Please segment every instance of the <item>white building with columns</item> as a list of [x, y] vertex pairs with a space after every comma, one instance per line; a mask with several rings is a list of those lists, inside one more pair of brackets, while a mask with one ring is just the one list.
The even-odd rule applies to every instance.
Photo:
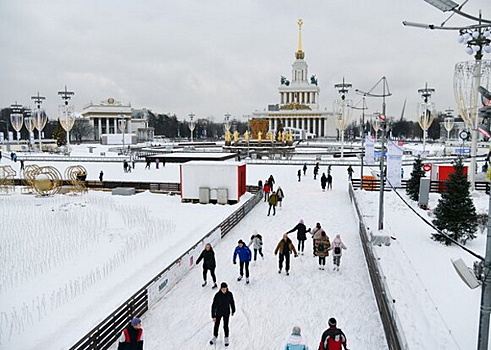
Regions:
[[292, 66], [292, 77], [290, 82], [284, 76], [278, 89], [280, 96], [280, 102], [276, 105], [270, 105], [267, 110], [261, 111], [256, 111], [252, 113], [255, 118], [269, 119], [269, 130], [277, 130], [281, 127], [287, 127], [301, 129], [318, 137], [336, 137], [337, 135], [333, 113], [326, 111], [321, 111], [319, 107], [319, 95], [320, 91], [315, 74], [309, 77], [308, 72], [308, 66], [305, 60], [305, 54], [302, 49], [302, 34], [301, 29], [303, 22], [300, 18], [298, 22], [299, 27], [298, 48], [295, 54], [296, 59]]
[[[146, 141], [153, 140], [153, 128], [148, 128], [148, 118], [145, 112], [135, 114], [130, 103], [124, 104], [112, 98], [95, 103], [92, 102], [85, 106], [81, 114], [90, 124], [93, 128], [94, 132], [94, 140], [101, 140], [103, 135], [125, 134], [125, 141], [129, 143], [133, 143], [133, 139], [131, 135], [135, 135], [134, 139], [140, 141]], [[124, 119], [124, 128], [120, 131], [119, 123]]]

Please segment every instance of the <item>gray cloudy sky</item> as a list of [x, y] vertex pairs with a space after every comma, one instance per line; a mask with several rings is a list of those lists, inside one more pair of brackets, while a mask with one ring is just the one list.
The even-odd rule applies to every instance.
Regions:
[[[33, 106], [30, 97], [38, 92], [47, 97], [46, 108], [50, 118], [55, 118], [60, 99], [56, 94], [67, 84], [69, 89], [75, 91], [74, 103], [79, 113], [87, 103], [113, 97], [124, 102], [130, 101], [134, 108], [149, 108], [155, 112], [174, 113], [184, 120], [192, 111], [198, 118], [214, 116], [215, 121], [222, 121], [227, 111], [237, 118], [279, 102], [278, 86], [281, 74], [291, 78], [291, 69], [297, 45], [297, 18], [303, 18], [303, 47], [309, 67], [309, 75], [316, 74], [321, 90], [320, 105], [330, 110], [337, 93], [332, 86], [342, 81], [343, 75], [357, 89], [368, 90], [383, 76], [387, 77], [392, 97], [387, 98], [387, 113], [398, 118], [407, 97], [406, 118], [415, 119], [415, 104], [421, 100], [417, 92], [426, 82], [437, 90], [433, 98], [439, 109], [456, 108], [453, 95], [453, 70], [456, 62], [474, 59], [465, 53], [463, 44], [457, 44], [457, 33], [404, 27], [402, 20], [439, 24], [448, 16], [422, 0], [313, 0], [309, 1], [271, 0], [147, 0], [143, 1], [111, 0], [70, 0], [1, 0], [0, 5], [0, 103], [3, 108], [15, 102]], [[489, 0], [471, 0], [463, 9], [475, 15], [481, 7], [485, 18], [491, 18], [491, 4]], [[381, 109], [382, 99], [370, 98], [367, 102], [371, 112]], [[454, 16], [449, 25], [470, 24], [464, 19]], [[352, 93], [352, 98], [357, 101], [360, 97]]]

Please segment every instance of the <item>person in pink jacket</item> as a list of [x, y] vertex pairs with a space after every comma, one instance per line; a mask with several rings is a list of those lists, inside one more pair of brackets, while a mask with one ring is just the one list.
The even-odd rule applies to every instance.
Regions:
[[329, 250], [332, 250], [333, 254], [333, 262], [334, 266], [333, 270], [335, 270], [339, 271], [340, 261], [342, 254], [342, 249], [346, 250], [347, 248], [340, 238], [340, 234], [337, 234], [332, 242], [330, 247]]

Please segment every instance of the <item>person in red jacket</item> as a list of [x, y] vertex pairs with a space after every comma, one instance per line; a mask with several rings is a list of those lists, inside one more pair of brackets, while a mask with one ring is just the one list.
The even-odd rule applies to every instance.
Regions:
[[266, 181], [264, 186], [263, 188], [264, 196], [264, 200], [266, 203], [269, 199], [270, 194], [271, 190], [271, 188], [268, 182]]
[[337, 322], [335, 318], [330, 318], [328, 321], [329, 328], [323, 332], [319, 346], [318, 350], [348, 350], [346, 337], [342, 330], [337, 328]]
[[118, 341], [118, 350], [143, 350], [143, 330], [141, 326], [141, 320], [137, 317], [133, 317], [130, 323], [123, 331]]

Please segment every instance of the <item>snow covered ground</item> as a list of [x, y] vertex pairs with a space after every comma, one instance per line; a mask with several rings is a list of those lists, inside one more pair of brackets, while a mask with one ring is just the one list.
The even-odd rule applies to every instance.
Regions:
[[[49, 199], [17, 194], [0, 197], [2, 218], [0, 246], [7, 254], [0, 254], [0, 278], [11, 281], [0, 286], [0, 349], [66, 349], [121, 303], [236, 208], [230, 207], [181, 204], [178, 197], [145, 193], [130, 197], [112, 197], [109, 193], [91, 192], [83, 196], [57, 196]], [[236, 299], [238, 312], [231, 320], [231, 349], [280, 348], [294, 324], [300, 325], [312, 348], [316, 348], [327, 319], [334, 315], [347, 335], [352, 349], [387, 349], [359, 240], [354, 212], [348, 198], [346, 167], [333, 167], [334, 191], [322, 194], [318, 181], [312, 180], [311, 171], [298, 184], [295, 166], [254, 165], [247, 168], [247, 183], [252, 184], [273, 174], [286, 193], [284, 207], [274, 216], [266, 217], [267, 205], [262, 202], [216, 246], [218, 281], [227, 281]], [[474, 259], [455, 247], [444, 247], [429, 238], [432, 231], [404, 207], [401, 201], [390, 192], [385, 195], [386, 231], [397, 238], [390, 247], [375, 248], [411, 348], [462, 349], [472, 348], [476, 345], [480, 289], [470, 291], [457, 276], [450, 262], [450, 257], [462, 257], [469, 266]], [[210, 309], [214, 291], [201, 287], [201, 267], [197, 266], [154, 308], [143, 317], [146, 336], [145, 349], [163, 349], [206, 348], [212, 331]], [[309, 227], [320, 221], [330, 237], [340, 232], [348, 247], [342, 259], [340, 272], [317, 270], [317, 260], [311, 256], [311, 239], [306, 242], [306, 254], [292, 261], [291, 276], [277, 275], [277, 259], [272, 253], [283, 232], [293, 227], [301, 217]], [[96, 180], [102, 169], [106, 180], [179, 181], [178, 165], [169, 164], [159, 169], [146, 170], [141, 162], [131, 174], [123, 173], [121, 163], [81, 163], [88, 169], [88, 180]], [[238, 267], [231, 264], [233, 250], [240, 238], [247, 242], [255, 228], [264, 236], [266, 258], [251, 265], [251, 285], [236, 281]], [[46, 245], [55, 255], [54, 261], [36, 266], [32, 264], [41, 247], [29, 255], [32, 236], [44, 234], [44, 241], [50, 241], [53, 226], [69, 232], [77, 239], [76, 244], [65, 237], [58, 242]], [[357, 191], [369, 227], [376, 227], [378, 193]], [[475, 192], [474, 199], [479, 212], [487, 212], [488, 196]], [[480, 234], [478, 239], [468, 244], [470, 248], [483, 254], [485, 237]], [[11, 277], [21, 259], [13, 253], [28, 257], [23, 272]], [[142, 216], [148, 220], [146, 239], [132, 240], [143, 233]], [[0, 165], [11, 164], [18, 171], [20, 164], [4, 159]], [[54, 164], [62, 172], [70, 163], [61, 162]], [[431, 196], [430, 206], [435, 207], [438, 198], [436, 194]], [[87, 154], [86, 147], [82, 146], [73, 153]], [[409, 177], [411, 167], [405, 167], [405, 178]]]

